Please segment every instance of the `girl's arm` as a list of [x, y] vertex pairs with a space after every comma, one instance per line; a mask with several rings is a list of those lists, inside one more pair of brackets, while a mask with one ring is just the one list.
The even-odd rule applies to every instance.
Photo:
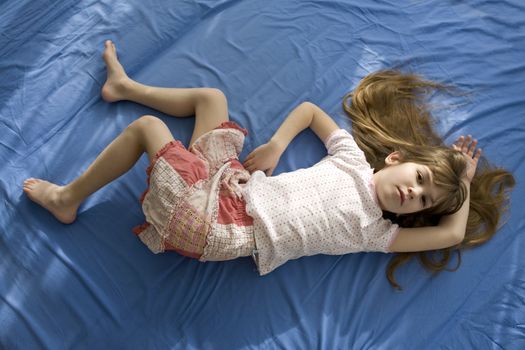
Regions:
[[325, 113], [321, 108], [310, 102], [303, 102], [290, 113], [287, 118], [273, 136], [270, 141], [276, 144], [284, 151], [295, 136], [308, 127], [324, 142], [331, 132], [339, 128], [332, 118]]
[[467, 170], [463, 180], [467, 189], [467, 193], [466, 198], [460, 209], [456, 213], [442, 217], [438, 225], [439, 226], [414, 228], [401, 228], [390, 248], [391, 252], [414, 252], [447, 248], [461, 243], [464, 238], [469, 213], [470, 199], [470, 184], [474, 176], [478, 161], [481, 154], [481, 149], [475, 150], [477, 142], [475, 139], [471, 144], [471, 135], [465, 139], [462, 135], [458, 140], [457, 145], [452, 146], [457, 150], [462, 151], [467, 162]]
[[337, 124], [326, 113], [313, 103], [307, 102], [303, 102], [291, 112], [275, 133], [269, 142], [258, 147], [247, 156], [243, 164], [246, 169], [251, 173], [257, 170], [262, 170], [269, 176], [272, 174], [282, 154], [286, 149], [291, 141], [303, 130], [310, 127], [315, 134], [324, 142], [331, 132], [339, 128]]

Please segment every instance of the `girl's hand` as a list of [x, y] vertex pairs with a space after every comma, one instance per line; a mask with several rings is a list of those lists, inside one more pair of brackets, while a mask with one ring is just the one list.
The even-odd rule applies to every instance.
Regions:
[[470, 183], [474, 177], [476, 169], [481, 153], [481, 148], [476, 150], [477, 140], [472, 138], [470, 134], [465, 138], [462, 134], [453, 146], [452, 146], [454, 150], [461, 151], [463, 154], [467, 164], [465, 179]]
[[283, 151], [278, 147], [278, 145], [270, 141], [268, 143], [261, 145], [251, 152], [246, 158], [243, 165], [250, 173], [252, 173], [257, 170], [263, 171], [267, 176], [271, 176], [274, 170], [277, 165], [281, 155]]

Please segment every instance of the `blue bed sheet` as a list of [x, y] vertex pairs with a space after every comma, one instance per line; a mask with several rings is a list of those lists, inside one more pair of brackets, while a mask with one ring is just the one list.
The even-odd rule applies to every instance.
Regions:
[[[380, 1], [206, 0], [48, 1], [0, 1], [0, 285], [0, 349], [525, 349], [525, 222], [523, 218], [525, 138], [525, 4], [518, 0], [490, 1]], [[307, 257], [292, 261], [261, 278], [250, 258], [218, 263], [201, 263], [173, 253], [153, 255], [130, 231], [144, 220], [138, 200], [145, 187], [146, 156], [128, 173], [89, 198], [80, 208], [78, 221], [65, 226], [24, 196], [21, 187], [23, 180], [33, 176], [65, 184], [81, 174], [98, 153], [131, 122], [143, 114], [156, 114], [169, 125], [175, 137], [188, 145], [195, 119], [173, 118], [132, 102], [106, 103], [99, 96], [106, 74], [101, 55], [105, 38], [115, 41], [122, 63], [133, 78], [149, 85], [186, 87], [209, 86], [223, 89], [229, 100], [230, 118], [250, 130], [241, 157], [268, 140], [294, 106], [307, 99], [323, 107], [342, 128], [351, 128], [341, 109], [341, 100], [368, 72], [395, 67], [461, 88], [467, 96], [435, 96], [437, 127], [450, 143], [463, 132], [476, 135], [489, 160], [513, 172], [517, 180], [506, 224], [487, 245], [465, 252], [459, 271], [431, 276], [415, 260], [397, 271], [397, 280], [405, 287], [401, 293], [389, 287], [384, 272], [391, 255], [376, 253]], [[274, 174], [312, 165], [326, 154], [324, 146], [308, 129], [291, 143]]]

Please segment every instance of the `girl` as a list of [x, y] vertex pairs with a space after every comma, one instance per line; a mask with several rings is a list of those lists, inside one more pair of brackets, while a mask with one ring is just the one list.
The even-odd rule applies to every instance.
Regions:
[[[422, 91], [441, 86], [412, 76], [391, 72], [376, 73], [365, 78], [354, 92], [345, 98], [344, 108], [353, 121], [355, 139], [318, 107], [306, 101], [294, 109], [269, 142], [256, 148], [241, 165], [238, 159], [247, 131], [229, 120], [226, 98], [220, 90], [208, 88], [162, 88], [146, 86], [130, 79], [118, 61], [114, 44], [107, 40], [103, 57], [107, 67], [107, 80], [102, 89], [102, 97], [108, 102], [131, 100], [177, 117], [196, 116], [195, 126], [188, 149], [175, 140], [165, 124], [154, 116], [143, 116], [129, 125], [96, 159], [80, 177], [64, 186], [33, 178], [27, 179], [23, 188], [28, 197], [51, 212], [60, 221], [67, 224], [74, 222], [80, 204], [91, 194], [128, 171], [145, 151], [152, 163], [147, 170], [149, 187], [141, 198], [146, 223], [133, 230], [154, 253], [170, 250], [201, 260], [224, 260], [253, 255], [261, 275], [268, 273], [288, 260], [311, 254], [342, 254], [361, 251], [420, 252], [481, 243], [496, 230], [498, 214], [493, 225], [480, 235], [477, 228], [486, 223], [486, 217], [480, 214], [477, 224], [469, 221], [476, 203], [491, 197], [491, 208], [501, 209], [504, 188], [513, 184], [512, 176], [504, 171], [488, 173], [488, 190], [480, 197], [474, 197], [475, 172], [481, 152], [471, 137], [460, 137], [453, 149], [445, 147], [430, 127], [429, 116], [419, 98]], [[312, 167], [270, 177], [282, 154], [293, 138], [308, 126], [327, 146], [328, 156]], [[393, 271], [408, 256], [400, 256], [389, 268], [389, 280], [394, 286]], [[445, 253], [445, 259], [435, 269], [445, 268], [448, 257]], [[495, 185], [500, 185], [497, 194], [490, 192]]]

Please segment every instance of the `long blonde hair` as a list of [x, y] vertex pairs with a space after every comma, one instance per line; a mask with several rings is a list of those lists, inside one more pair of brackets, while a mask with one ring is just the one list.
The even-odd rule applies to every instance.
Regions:
[[[443, 140], [434, 129], [434, 121], [426, 100], [429, 94], [436, 91], [450, 91], [450, 87], [423, 79], [415, 74], [404, 74], [390, 69], [370, 74], [361, 81], [355, 90], [345, 96], [343, 100], [343, 108], [352, 121], [352, 132], [357, 143], [365, 154], [368, 161], [376, 171], [384, 167], [384, 159], [393, 151], [400, 151], [403, 161], [413, 161], [428, 165], [436, 176], [435, 183], [450, 194], [447, 199], [431, 209], [410, 215], [396, 216], [385, 212], [385, 216], [396, 222], [402, 227], [410, 227], [436, 225], [440, 217], [454, 212], [459, 209], [465, 198], [466, 189], [460, 180], [466, 166], [460, 153], [446, 146]], [[501, 168], [495, 168], [484, 160], [479, 165], [470, 187], [470, 208], [465, 237], [460, 245], [436, 251], [403, 253], [396, 254], [391, 260], [387, 269], [387, 278], [392, 286], [400, 289], [394, 278], [395, 270], [415, 256], [419, 257], [421, 263], [430, 270], [437, 273], [447, 268], [453, 252], [458, 253], [458, 265], [453, 270], [457, 269], [461, 261], [460, 249], [479, 245], [489, 240], [499, 228], [500, 218], [507, 208], [508, 198], [508, 190], [514, 186], [515, 180], [511, 173]], [[441, 258], [434, 259], [440, 252]]]

